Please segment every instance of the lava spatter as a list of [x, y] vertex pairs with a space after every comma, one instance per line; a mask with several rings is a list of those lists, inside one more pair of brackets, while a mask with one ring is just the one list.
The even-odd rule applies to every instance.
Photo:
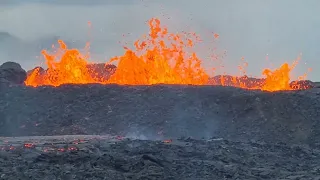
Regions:
[[149, 36], [140, 41], [139, 40], [135, 42], [135, 50], [131, 50], [127, 48], [125, 54], [122, 56], [111, 59], [109, 63], [114, 61], [118, 61], [118, 67], [116, 72], [110, 79], [110, 83], [137, 85], [149, 85], [161, 83], [170, 84], [180, 84], [203, 85], [207, 83], [209, 77], [202, 66], [201, 61], [195, 52], [191, 51], [197, 41], [197, 36], [193, 33], [183, 33], [179, 34], [169, 33], [167, 28], [160, 26], [160, 20], [156, 19], [152, 19], [149, 21], [150, 31]]
[[[77, 49], [68, 49], [67, 45], [61, 40], [58, 41], [60, 46], [56, 53], [51, 54], [44, 50], [42, 52], [48, 68], [45, 72], [41, 72], [40, 68], [36, 68], [33, 72], [29, 74], [24, 84], [35, 87], [45, 85], [58, 86], [64, 84], [82, 84], [95, 83], [106, 84], [113, 83], [125, 85], [141, 85], [166, 84], [213, 85], [232, 86], [247, 89], [258, 89], [266, 91], [293, 90], [290, 84], [292, 80], [290, 74], [297, 62], [291, 66], [287, 63], [283, 64], [280, 68], [274, 70], [264, 69], [262, 72], [263, 77], [259, 79], [248, 78], [244, 69], [249, 64], [245, 63], [239, 67], [242, 77], [221, 75], [218, 79], [210, 79], [202, 64], [203, 60], [202, 61], [194, 50], [194, 46], [200, 41], [199, 36], [194, 33], [170, 33], [168, 29], [162, 26], [159, 19], [153, 18], [149, 20], [149, 34], [134, 43], [134, 50], [124, 46], [125, 53], [121, 56], [111, 58], [106, 64], [106, 66], [117, 62], [117, 67], [115, 71], [109, 72], [111, 76], [107, 79], [97, 77], [97, 73], [91, 68], [92, 63], [88, 61], [88, 56], [83, 54]], [[299, 89], [304, 89], [304, 86], [295, 86]], [[213, 36], [218, 39], [218, 33]]]

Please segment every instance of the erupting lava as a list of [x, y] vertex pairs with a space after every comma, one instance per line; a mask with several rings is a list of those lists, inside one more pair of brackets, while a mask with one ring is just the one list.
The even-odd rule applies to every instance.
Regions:
[[95, 71], [89, 66], [93, 64], [88, 62], [88, 57], [82, 54], [76, 49], [68, 49], [65, 43], [61, 40], [59, 40], [60, 47], [56, 53], [50, 54], [44, 50], [42, 52], [48, 67], [47, 71], [42, 71], [39, 67], [29, 74], [26, 81], [26, 85], [37, 87], [37, 86], [46, 85], [58, 86], [64, 84], [79, 84], [96, 83], [107, 84], [111, 83], [133, 85], [149, 85], [162, 83], [167, 84], [179, 84], [202, 85], [208, 84], [233, 86], [248, 89], [259, 89], [267, 91], [291, 90], [290, 83], [290, 72], [295, 67], [296, 62], [291, 66], [288, 64], [283, 64], [280, 68], [273, 71], [266, 69], [263, 71], [264, 79], [260, 80], [256, 80], [250, 79], [246, 76], [242, 77], [220, 76], [219, 79], [211, 79], [202, 66], [201, 62], [196, 53], [192, 51], [194, 44], [200, 41], [198, 36], [194, 33], [180, 33], [182, 34], [169, 33], [167, 28], [160, 26], [160, 20], [152, 18], [149, 22], [150, 30], [149, 35], [144, 37], [141, 41], [139, 40], [134, 43], [135, 48], [134, 50], [124, 47], [125, 51], [124, 55], [119, 57], [115, 57], [105, 64], [106, 66], [115, 61], [119, 62], [114, 73], [109, 72], [105, 69], [106, 73], [111, 73], [107, 79], [99, 77]]

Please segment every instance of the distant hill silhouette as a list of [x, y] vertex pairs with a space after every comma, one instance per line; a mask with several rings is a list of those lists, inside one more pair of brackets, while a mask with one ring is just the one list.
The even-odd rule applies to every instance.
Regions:
[[0, 41], [13, 39], [17, 39], [17, 38], [10, 34], [11, 33], [5, 32], [0, 32]]
[[[30, 62], [34, 62], [36, 61], [38, 56], [41, 56], [41, 50], [45, 49], [49, 49], [49, 51], [54, 43], [56, 47], [58, 43], [57, 41], [61, 38], [58, 36], [49, 36], [41, 37], [37, 39], [31, 41], [27, 41], [19, 38], [13, 35], [8, 32], [0, 32], [0, 63], [5, 63], [3, 62], [10, 61], [19, 62], [22, 66], [27, 68], [28, 69], [32, 67], [29, 67]], [[73, 46], [77, 47], [77, 44], [81, 44], [79, 43], [76, 44], [69, 41], [65, 41], [66, 44], [72, 48], [73, 48]], [[81, 43], [83, 48], [85, 43]]]

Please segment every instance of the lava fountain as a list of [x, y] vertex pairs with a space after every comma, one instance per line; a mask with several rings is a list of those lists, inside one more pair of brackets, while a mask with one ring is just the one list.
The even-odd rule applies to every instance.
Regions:
[[[64, 84], [84, 84], [93, 83], [108, 84], [112, 83], [126, 85], [136, 85], [173, 84], [204, 85], [208, 84], [239, 87], [246, 89], [258, 89], [268, 91], [291, 90], [290, 81], [291, 83], [290, 73], [294, 68], [298, 61], [295, 61], [292, 66], [287, 63], [283, 64], [280, 68], [274, 70], [266, 69], [262, 72], [263, 77], [262, 80], [250, 79], [246, 76], [241, 77], [229, 76], [220, 76], [218, 80], [211, 80], [202, 65], [202, 61], [194, 51], [194, 45], [200, 41], [199, 36], [195, 33], [170, 33], [166, 27], [162, 27], [159, 19], [153, 18], [149, 20], [149, 26], [150, 30], [148, 35], [139, 40], [134, 43], [134, 50], [124, 46], [125, 53], [121, 56], [112, 58], [105, 65], [106, 67], [112, 63], [117, 62], [118, 64], [116, 70], [110, 74], [108, 79], [98, 77], [92, 68], [87, 56], [82, 54], [78, 49], [68, 49], [67, 45], [61, 40], [58, 41], [59, 47], [55, 53], [51, 54], [44, 50], [41, 52], [45, 59], [48, 69], [42, 72], [40, 68], [34, 69], [29, 75], [24, 84], [35, 87], [45, 85], [58, 86]], [[304, 89], [303, 85], [297, 89]], [[109, 74], [112, 71], [106, 70]]]

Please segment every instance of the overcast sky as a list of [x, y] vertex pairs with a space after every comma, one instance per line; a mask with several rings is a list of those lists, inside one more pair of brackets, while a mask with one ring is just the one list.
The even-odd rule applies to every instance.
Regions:
[[[119, 41], [131, 43], [135, 39], [148, 32], [148, 28], [145, 22], [152, 17], [158, 17], [170, 29], [174, 31], [183, 30], [196, 32], [205, 40], [212, 40], [212, 31], [221, 35], [217, 42], [205, 42], [197, 51], [204, 60], [204, 65], [208, 68], [212, 60], [208, 59], [210, 48], [217, 48], [220, 53], [227, 49], [227, 56], [223, 58], [226, 67], [225, 71], [232, 74], [238, 74], [237, 66], [243, 56], [249, 64], [247, 72], [258, 77], [264, 67], [270, 67], [271, 62], [274, 67], [286, 62], [293, 62], [302, 52], [302, 58], [293, 75], [303, 75], [309, 67], [314, 69], [308, 76], [313, 80], [320, 80], [319, 66], [320, 50], [320, 0], [314, 0], [267, 0], [183, 0], [165, 1], [155, 0], [44, 0], [0, 0], [0, 31], [9, 33], [25, 43], [42, 43], [43, 39], [50, 41], [51, 37], [60, 37], [69, 42], [76, 41], [70, 46], [84, 46], [84, 42], [91, 38], [93, 44], [92, 51], [99, 63], [113, 56], [123, 53], [122, 47]], [[9, 53], [0, 54], [2, 64], [6, 59], [18, 61], [27, 69], [39, 64], [39, 60], [26, 52], [26, 48], [20, 49], [10, 49]], [[92, 22], [91, 36], [88, 36], [88, 21]], [[29, 57], [13, 56], [19, 53]], [[130, 33], [126, 38], [121, 35]], [[33, 48], [27, 51], [34, 51]]]

